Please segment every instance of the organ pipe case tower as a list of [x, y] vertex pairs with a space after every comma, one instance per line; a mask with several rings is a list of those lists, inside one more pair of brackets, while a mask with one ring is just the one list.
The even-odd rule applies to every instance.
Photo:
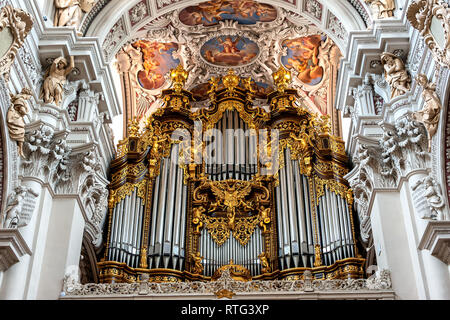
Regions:
[[209, 82], [208, 103], [193, 108], [194, 95], [182, 88], [189, 74], [180, 66], [171, 70], [172, 88], [163, 90], [161, 97], [163, 105], [147, 119], [135, 120], [129, 125], [128, 136], [119, 143], [117, 154], [111, 165], [112, 179], [109, 189], [109, 216], [104, 257], [98, 262], [101, 282], [139, 282], [144, 274], [149, 281], [164, 282], [192, 281], [197, 280], [208, 281], [217, 279], [223, 270], [228, 269], [232, 277], [243, 280], [301, 279], [305, 270], [310, 270], [315, 279], [363, 278], [364, 259], [358, 254], [352, 210], [353, 196], [347, 181], [343, 177], [348, 171], [348, 161], [342, 139], [331, 134], [329, 117], [312, 114], [303, 104], [296, 91], [289, 88], [291, 74], [282, 68], [272, 75], [277, 88], [268, 95], [267, 107], [254, 106], [255, 89], [253, 80], [240, 78], [231, 70], [221, 79], [212, 78]]

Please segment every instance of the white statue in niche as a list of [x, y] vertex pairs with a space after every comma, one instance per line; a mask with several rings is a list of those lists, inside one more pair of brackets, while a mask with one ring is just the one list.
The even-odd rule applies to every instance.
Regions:
[[63, 91], [63, 87], [66, 82], [66, 78], [68, 74], [72, 71], [75, 65], [73, 55], [70, 58], [70, 65], [64, 57], [60, 57], [54, 60], [52, 64], [46, 74], [40, 98], [44, 98], [43, 99], [45, 103], [53, 103], [59, 106], [61, 102], [62, 98]]
[[394, 16], [395, 5], [395, 1], [393, 0], [365, 0], [366, 3], [370, 5], [372, 12], [374, 16], [374, 19], [380, 19], [392, 17]]
[[56, 10], [54, 20], [54, 26], [71, 26], [78, 27], [81, 23], [83, 13], [87, 13], [91, 11], [92, 7], [96, 4], [96, 0], [55, 0], [54, 3]]
[[7, 115], [7, 123], [9, 135], [11, 139], [17, 142], [18, 150], [18, 154], [24, 159], [23, 149], [23, 145], [25, 137], [25, 127], [24, 116], [28, 113], [28, 109], [26, 101], [32, 97], [32, 91], [28, 88], [23, 88], [20, 94], [14, 95], [10, 94], [11, 100], [11, 105], [8, 110]]
[[385, 78], [388, 83], [390, 87], [391, 93], [391, 99], [404, 94], [410, 90], [411, 79], [409, 75], [406, 70], [405, 66], [403, 62], [400, 58], [393, 54], [388, 52], [383, 52], [381, 56], [381, 61], [383, 65], [385, 72]]
[[419, 74], [416, 78], [418, 84], [423, 88], [422, 95], [424, 99], [425, 103], [423, 109], [419, 111], [414, 112], [411, 116], [414, 120], [418, 121], [424, 124], [428, 137], [428, 151], [431, 152], [431, 146], [432, 138], [436, 132], [439, 124], [440, 117], [440, 113], [442, 106], [440, 100], [435, 91], [436, 89], [436, 85], [428, 81], [427, 77], [423, 74]]

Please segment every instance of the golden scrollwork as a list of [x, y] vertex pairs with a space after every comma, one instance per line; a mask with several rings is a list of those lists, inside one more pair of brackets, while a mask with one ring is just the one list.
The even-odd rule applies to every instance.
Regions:
[[315, 254], [314, 267], [318, 267], [322, 265], [321, 252], [321, 246], [318, 244], [317, 243], [314, 247]]
[[230, 231], [228, 227], [228, 220], [227, 218], [215, 217], [210, 217], [204, 216], [204, 224], [206, 228], [209, 232], [212, 238], [216, 243], [219, 246], [223, 245], [228, 239], [230, 235]]
[[215, 294], [218, 299], [225, 298], [232, 299], [232, 298], [235, 294], [234, 292], [227, 289], [222, 289], [216, 292], [215, 293]]
[[324, 195], [324, 190], [325, 186], [331, 191], [342, 197], [344, 199], [348, 199], [347, 195], [350, 189], [350, 193], [352, 192], [350, 188], [347, 186], [343, 184], [338, 181], [331, 179], [323, 179], [317, 176], [314, 176], [314, 181], [316, 188], [316, 192], [317, 202], [319, 202], [319, 198]]
[[146, 196], [147, 180], [145, 179], [137, 183], [132, 183], [128, 182], [121, 186], [117, 189], [110, 193], [109, 207], [113, 207], [127, 196], [131, 195], [133, 191], [137, 188], [137, 196], [141, 198], [143, 202], [144, 205], [146, 200]]
[[170, 72], [170, 76], [172, 81], [172, 85], [176, 93], [180, 93], [183, 88], [186, 81], [188, 77], [189, 73], [185, 70], [181, 64], [179, 64], [175, 69], [171, 69]]
[[258, 216], [254, 216], [250, 217], [245, 217], [237, 218], [236, 221], [235, 227], [233, 230], [233, 237], [243, 246], [247, 245], [247, 244], [251, 237], [256, 227], [259, 223], [260, 221], [260, 217]]
[[275, 83], [279, 92], [282, 93], [287, 89], [292, 80], [292, 77], [291, 72], [282, 67], [280, 67], [272, 76]]
[[203, 216], [204, 225], [209, 232], [212, 238], [216, 243], [219, 246], [223, 245], [229, 238], [231, 233], [235, 239], [243, 246], [247, 245], [256, 227], [260, 221], [260, 216], [243, 217], [235, 218], [234, 228], [230, 230], [228, 218], [222, 217], [212, 217], [204, 215]]
[[233, 69], [228, 69], [230, 70], [226, 73], [228, 74], [222, 78], [222, 81], [225, 87], [230, 94], [234, 94], [233, 93], [235, 89], [239, 84], [240, 80], [239, 76], [236, 75]]
[[225, 270], [229, 270], [231, 278], [238, 281], [248, 281], [252, 279], [251, 274], [249, 270], [243, 266], [234, 264], [234, 262], [231, 258], [229, 262], [227, 265], [222, 266], [215, 271], [211, 279], [214, 281], [220, 278], [222, 274]]

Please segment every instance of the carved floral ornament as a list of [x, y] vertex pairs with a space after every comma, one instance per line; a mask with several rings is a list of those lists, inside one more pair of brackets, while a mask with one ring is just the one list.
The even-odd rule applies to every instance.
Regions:
[[22, 46], [25, 39], [31, 30], [33, 22], [31, 16], [23, 10], [14, 8], [8, 5], [2, 8], [0, 12], [0, 73], [7, 82], [9, 79], [9, 71], [19, 50]]
[[444, 66], [450, 67], [450, 9], [448, 4], [441, 0], [417, 0], [408, 7], [407, 14], [407, 19], [414, 28], [418, 30], [423, 37], [425, 42], [431, 51], [435, 60], [440, 64]]

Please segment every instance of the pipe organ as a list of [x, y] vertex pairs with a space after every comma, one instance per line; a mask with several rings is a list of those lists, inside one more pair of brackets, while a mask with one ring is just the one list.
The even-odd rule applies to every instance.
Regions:
[[219, 89], [217, 78], [210, 79], [208, 95], [209, 102], [194, 110], [192, 106], [193, 95], [183, 87], [188, 75], [181, 65], [171, 72], [173, 87], [162, 91], [163, 106], [143, 122], [136, 119], [129, 125], [127, 137], [119, 143], [117, 154], [111, 165], [112, 178], [110, 186], [108, 231], [105, 241], [105, 253], [99, 264], [101, 282], [131, 282], [140, 281], [142, 274], [148, 274], [150, 281], [172, 281], [215, 280], [226, 267], [235, 279], [246, 280], [301, 279], [305, 270], [310, 270], [316, 279], [335, 278], [362, 278], [364, 260], [357, 252], [352, 209], [353, 195], [344, 176], [348, 171], [344, 143], [341, 139], [330, 134], [330, 123], [327, 116], [314, 115], [303, 105], [295, 89], [289, 89], [291, 74], [282, 68], [272, 75], [277, 89], [268, 95], [268, 110], [255, 105], [255, 91], [251, 79], [241, 79], [231, 70], [222, 78], [223, 88]]

